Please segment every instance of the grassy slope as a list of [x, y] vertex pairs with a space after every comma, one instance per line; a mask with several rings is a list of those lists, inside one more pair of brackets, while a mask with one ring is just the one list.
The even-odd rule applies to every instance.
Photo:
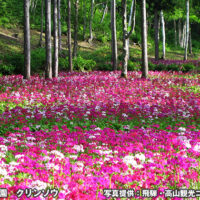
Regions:
[[[17, 29], [5, 29], [0, 27], [0, 54], [2, 55], [10, 53], [21, 52], [22, 54], [23, 50], [23, 30]], [[95, 42], [91, 45], [86, 42], [80, 41], [79, 44], [79, 54], [83, 57], [94, 59], [98, 57], [105, 57], [104, 60], [109, 61], [110, 59], [111, 52], [110, 51], [110, 44], [108, 43], [102, 43], [94, 41]], [[183, 60], [184, 50], [185, 49], [179, 48], [167, 48], [166, 51], [166, 59], [179, 60]], [[31, 43], [32, 49], [37, 48], [38, 46], [39, 39], [40, 33], [32, 29], [31, 34]], [[131, 58], [141, 58], [141, 49], [140, 47], [135, 45], [131, 45]], [[187, 59], [193, 60], [200, 59], [200, 51], [193, 49], [193, 55], [189, 55]], [[154, 58], [154, 49], [153, 45], [149, 44], [149, 50], [148, 48], [149, 58]], [[66, 36], [62, 36], [62, 46], [63, 50], [67, 50], [66, 41]], [[119, 55], [121, 54], [122, 44], [120, 41], [118, 45], [119, 51]], [[18, 33], [18, 37], [17, 39], [13, 37], [13, 33]], [[160, 47], [160, 55], [162, 54], [161, 45]], [[44, 41], [44, 34], [43, 36], [43, 43]]]

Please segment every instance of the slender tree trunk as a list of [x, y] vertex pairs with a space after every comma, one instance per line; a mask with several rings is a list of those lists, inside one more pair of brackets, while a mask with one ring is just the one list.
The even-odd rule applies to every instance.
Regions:
[[71, 0], [68, 0], [68, 24], [67, 22], [68, 26], [68, 52], [69, 68], [70, 72], [74, 71], [73, 70], [72, 59], [72, 55], [71, 40]]
[[73, 57], [77, 57], [77, 53], [78, 43], [77, 35], [78, 37], [78, 14], [79, 4], [79, 0], [76, 0], [75, 3], [75, 16], [74, 31], [74, 44], [73, 53]]
[[51, 44], [51, 0], [45, 0], [45, 8], [46, 6], [45, 11], [46, 9], [45, 14], [46, 19], [45, 22], [45, 36], [46, 52], [46, 63], [45, 76], [46, 78], [50, 78], [51, 80], [52, 76], [52, 61]]
[[[128, 56], [128, 40], [133, 31], [133, 23], [131, 24], [131, 28], [130, 32], [128, 32], [127, 27], [127, 0], [122, 0], [122, 6], [123, 12], [122, 17], [123, 21], [122, 19], [123, 29], [123, 59], [122, 66], [123, 64], [122, 68], [121, 77], [127, 78], [127, 74], [128, 60], [129, 59]], [[132, 17], [131, 21], [133, 22], [133, 14]]]
[[186, 14], [187, 12], [186, 16], [187, 14], [186, 21], [186, 34], [185, 45], [185, 49], [184, 60], [187, 60], [187, 54], [188, 48], [189, 34], [189, 0], [186, 0]]
[[111, 3], [111, 24], [112, 40], [111, 46], [112, 54], [112, 64], [114, 72], [116, 69], [117, 71], [117, 43], [116, 28], [116, 0], [112, 0]]
[[122, 70], [121, 77], [127, 78], [127, 74], [128, 58], [128, 39], [126, 38], [127, 36], [127, 0], [122, 0], [122, 5], [123, 13], [122, 20], [123, 18], [122, 24], [123, 22], [123, 57]]
[[183, 45], [182, 44], [182, 32], [181, 19], [179, 19], [178, 22], [178, 38], [179, 46]]
[[175, 38], [174, 36], [175, 44], [174, 42], [176, 48], [177, 46], [177, 31], [176, 24], [176, 20], [174, 20], [174, 34]]
[[161, 18], [162, 30], [162, 34], [163, 46], [162, 51], [163, 49], [163, 54], [162, 58], [165, 59], [166, 51], [165, 45], [166, 47], [165, 42], [166, 42], [165, 39], [166, 41], [165, 30], [165, 23], [164, 18], [163, 11], [161, 11]]
[[192, 52], [192, 38], [191, 33], [191, 29], [190, 27], [189, 40], [189, 53], [191, 56]]
[[92, 26], [93, 20], [93, 15], [94, 11], [93, 13], [94, 7], [94, 0], [91, 0], [91, 11], [90, 24], [90, 35], [89, 42], [92, 42], [93, 38]]
[[42, 47], [43, 31], [43, 25], [44, 11], [44, 0], [42, 0], [41, 3], [41, 31], [40, 35], [39, 46]]
[[181, 45], [182, 48], [185, 48], [186, 40], [185, 42], [186, 36], [186, 23], [184, 23], [182, 32]]
[[181, 47], [185, 48], [186, 32], [186, 23], [184, 23], [183, 28], [182, 36]]
[[[135, 29], [135, 23], [136, 9], [136, 0], [132, 0], [131, 8], [131, 12], [130, 13], [128, 26], [130, 27], [131, 25], [132, 22], [133, 24], [133, 29]], [[128, 60], [130, 55], [130, 54], [129, 39], [128, 40]], [[135, 16], [132, 17], [133, 14]], [[133, 21], [132, 20], [133, 17]]]
[[100, 23], [102, 23], [104, 19], [108, 9], [107, 2], [106, 3], [105, 7], [102, 18]]
[[83, 40], [85, 40], [86, 26], [86, 0], [82, 0], [84, 1], [83, 4], [84, 20], [83, 29]]
[[57, 0], [54, 0], [54, 16], [53, 23], [54, 27], [53, 25], [54, 39], [54, 53], [53, 68], [53, 77], [56, 77], [57, 79], [58, 75], [58, 6], [57, 8], [58, 3]]
[[30, 48], [30, 0], [24, 0], [24, 72], [25, 70], [24, 77], [26, 79], [30, 79], [31, 73], [31, 63], [30, 59], [31, 61]]
[[159, 25], [158, 12], [157, 8], [155, 8], [154, 15], [154, 24], [155, 36], [154, 40], [155, 38], [155, 60], [158, 60], [159, 58]]
[[146, 24], [147, 26], [146, 17], [146, 0], [142, 0], [142, 27], [141, 26], [142, 32], [142, 78], [147, 78], [148, 76], [148, 60], [147, 43], [147, 29]]
[[61, 0], [58, 0], [58, 47], [59, 53], [61, 51], [62, 47], [62, 42], [61, 37], [62, 33], [61, 26]]

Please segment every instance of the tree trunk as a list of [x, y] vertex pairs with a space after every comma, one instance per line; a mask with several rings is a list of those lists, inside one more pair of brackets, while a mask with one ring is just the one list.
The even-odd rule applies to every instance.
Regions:
[[189, 54], [192, 55], [192, 38], [191, 33], [191, 29], [190, 27], [189, 40]]
[[165, 42], [166, 42], [165, 39], [166, 41], [165, 30], [165, 23], [164, 18], [163, 11], [161, 11], [161, 19], [162, 29], [162, 33], [163, 47], [162, 49], [163, 51], [162, 59], [165, 59], [166, 51], [165, 45], [166, 47]]
[[58, 75], [58, 6], [57, 8], [58, 4], [57, 0], [54, 0], [54, 16], [53, 23], [54, 27], [53, 25], [54, 39], [54, 58], [53, 62], [54, 60], [53, 65], [53, 77], [56, 77], [57, 79]]
[[93, 38], [92, 26], [93, 20], [93, 16], [94, 4], [94, 0], [91, 0], [91, 11], [90, 24], [90, 35], [89, 42], [92, 42]]
[[43, 25], [44, 11], [43, 13], [44, 9], [44, 0], [42, 0], [41, 5], [41, 31], [40, 35], [39, 46], [42, 47], [43, 31]]
[[45, 78], [47, 78], [51, 79], [52, 77], [52, 61], [51, 44], [51, 0], [45, 0], [45, 8], [46, 6], [45, 11], [46, 9], [45, 14], [46, 19], [45, 22], [45, 36], [46, 52], [46, 65], [45, 74]]
[[181, 45], [182, 48], [185, 48], [185, 42], [186, 36], [185, 38], [186, 34], [186, 23], [183, 24], [182, 32]]
[[30, 59], [31, 61], [30, 48], [30, 0], [24, 0], [24, 72], [25, 70], [24, 77], [26, 79], [30, 79], [31, 73], [31, 63]]
[[105, 7], [102, 18], [100, 23], [102, 23], [106, 14], [108, 9], [107, 2], [106, 3]]
[[155, 8], [154, 15], [154, 24], [155, 36], [154, 40], [155, 38], [155, 60], [159, 60], [159, 25], [158, 12], [157, 8]]
[[79, 7], [78, 9], [79, 4], [79, 0], [76, 0], [75, 3], [75, 16], [74, 31], [74, 44], [73, 53], [73, 57], [77, 57], [77, 53], [78, 43], [77, 35], [78, 37], [78, 11]]
[[142, 78], [147, 78], [148, 76], [148, 60], [147, 43], [147, 29], [146, 25], [147, 27], [146, 16], [146, 0], [142, 0], [142, 28], [141, 26], [142, 32]]
[[187, 60], [187, 54], [188, 48], [189, 34], [189, 0], [186, 0], [186, 34], [185, 38], [186, 36], [185, 41], [185, 49], [184, 60]]
[[116, 0], [112, 0], [111, 3], [111, 25], [112, 39], [111, 43], [112, 57], [112, 64], [114, 72], [116, 69], [117, 71], [117, 43], [116, 28]]
[[181, 19], [179, 19], [178, 22], [178, 38], [179, 46], [183, 45], [182, 44], [182, 32]]
[[127, 74], [128, 58], [128, 46], [127, 31], [127, 0], [122, 0], [122, 4], [123, 14], [122, 19], [124, 20], [122, 21], [123, 27], [123, 57], [122, 70], [121, 77], [127, 78]]
[[73, 70], [72, 59], [72, 55], [71, 40], [71, 0], [68, 0], [68, 24], [67, 22], [68, 26], [68, 52], [69, 68], [70, 72], [74, 71]]
[[83, 40], [85, 40], [86, 26], [86, 0], [82, 0], [84, 1], [83, 4], [84, 20], [83, 29]]
[[58, 0], [58, 47], [59, 53], [61, 51], [62, 47], [62, 42], [61, 37], [62, 33], [61, 26], [61, 0]]
[[[132, 0], [131, 8], [131, 12], [130, 13], [128, 26], [130, 27], [131, 25], [132, 22], [133, 24], [133, 30], [135, 27], [135, 23], [136, 9], [136, 0]], [[128, 58], [129, 60], [130, 53], [129, 42], [129, 38], [128, 40]], [[135, 16], [132, 17], [133, 14]], [[132, 20], [133, 17], [133, 21]]]
[[129, 59], [128, 56], [128, 40], [133, 31], [133, 14], [132, 17], [131, 22], [132, 20], [131, 28], [130, 32], [128, 32], [127, 27], [127, 0], [122, 0], [122, 6], [123, 12], [122, 17], [123, 21], [122, 19], [123, 29], [123, 57], [122, 68], [121, 77], [127, 78], [127, 74], [128, 60]]
[[174, 42], [176, 48], [177, 46], [177, 31], [176, 24], [176, 20], [174, 20], [174, 34], [175, 38], [174, 36], [175, 44]]

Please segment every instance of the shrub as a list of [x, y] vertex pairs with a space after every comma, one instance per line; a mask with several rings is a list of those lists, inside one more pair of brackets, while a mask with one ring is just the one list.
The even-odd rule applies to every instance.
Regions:
[[83, 58], [80, 56], [77, 57], [73, 59], [74, 70], [81, 71], [81, 72], [88, 71], [92, 71], [96, 65], [96, 62], [93, 60], [87, 60]]
[[31, 51], [31, 71], [33, 72], [37, 72], [44, 71], [45, 65], [45, 61], [46, 57], [45, 48], [38, 48]]
[[0, 64], [0, 74], [5, 75], [9, 75], [13, 74], [15, 69], [14, 66], [10, 65], [2, 64]]
[[176, 64], [169, 64], [171, 65], [167, 65], [166, 68], [168, 71], [180, 71], [180, 66]]
[[149, 62], [148, 66], [149, 64], [149, 70], [151, 71], [155, 71], [157, 66], [157, 65], [150, 62]]
[[98, 70], [105, 71], [112, 71], [113, 69], [111, 64], [107, 63], [108, 64], [103, 64], [98, 67]]
[[59, 57], [59, 70], [63, 71], [68, 69], [68, 58]]
[[128, 62], [128, 71], [137, 71], [141, 70], [141, 64], [137, 62], [134, 62], [130, 60]]
[[196, 66], [195, 65], [191, 63], [186, 63], [188, 64], [183, 64], [182, 66], [182, 70], [183, 72], [187, 72], [192, 71], [196, 69]]
[[157, 64], [159, 65], [156, 65], [155, 71], [163, 71], [167, 70], [166, 67], [167, 69], [166, 65], [162, 64]]
[[22, 74], [24, 70], [24, 58], [23, 54], [15, 53], [11, 54], [7, 54], [3, 57], [5, 58], [3, 59], [5, 64], [10, 66], [11, 65], [14, 69], [14, 71], [13, 72], [17, 74]]

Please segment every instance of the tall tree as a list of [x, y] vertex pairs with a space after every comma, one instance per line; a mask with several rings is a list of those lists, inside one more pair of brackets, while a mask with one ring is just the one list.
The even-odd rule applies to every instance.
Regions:
[[185, 41], [185, 49], [184, 60], [187, 60], [187, 54], [188, 48], [189, 34], [189, 0], [186, 0], [186, 34], [185, 38], [186, 36]]
[[146, 12], [146, 0], [142, 0], [142, 4], [141, 8], [142, 12], [142, 27], [141, 25], [142, 33], [142, 78], [147, 78], [148, 76], [148, 60], [147, 43], [147, 29]]
[[154, 32], [155, 47], [155, 60], [158, 60], [159, 58], [159, 16], [157, 7], [155, 7], [154, 14], [154, 26], [155, 34]]
[[30, 0], [24, 0], [24, 72], [25, 70], [24, 77], [26, 79], [30, 79], [31, 73], [31, 68], [30, 57], [31, 59], [30, 50]]
[[174, 40], [175, 44], [174, 42], [175, 46], [177, 46], [177, 30], [176, 26], [177, 28], [176, 24], [176, 20], [174, 18]]
[[162, 37], [163, 43], [162, 41], [163, 45], [163, 49], [162, 47], [163, 52], [162, 59], [165, 59], [165, 51], [166, 53], [165, 48], [166, 44], [164, 43], [166, 42], [165, 39], [166, 41], [165, 37], [166, 39], [165, 32], [165, 23], [164, 19], [163, 10], [162, 9], [160, 15], [161, 13], [161, 18], [162, 30]]
[[46, 17], [45, 24], [45, 37], [46, 53], [46, 63], [45, 76], [46, 78], [50, 78], [51, 80], [52, 76], [52, 61], [51, 44], [51, 0], [45, 0], [45, 19]]
[[91, 0], [91, 11], [90, 22], [89, 27], [90, 31], [90, 35], [89, 42], [92, 42], [93, 38], [92, 26], [93, 22], [94, 8], [94, 0]]
[[40, 35], [39, 46], [42, 47], [43, 31], [43, 25], [44, 11], [44, 0], [41, 0], [41, 28]]
[[58, 77], [58, 6], [57, 8], [58, 4], [57, 0], [55, 0], [53, 1], [54, 5], [53, 20], [53, 25], [54, 41], [54, 53], [53, 68], [53, 77]]
[[62, 33], [61, 26], [61, 0], [58, 0], [58, 49], [60, 53], [62, 47], [62, 43], [60, 42], [62, 42], [61, 37]]
[[83, 30], [83, 40], [85, 40], [86, 26], [86, 0], [83, 0], [83, 13], [84, 17], [83, 21], [84, 19]]
[[[135, 23], [136, 9], [136, 0], [132, 0], [131, 9], [131, 10], [129, 18], [128, 26], [131, 27], [132, 22], [133, 24], [133, 31], [135, 28]], [[128, 59], [130, 54], [129, 40], [128, 38]], [[133, 19], [133, 23], [131, 20]], [[133, 17], [132, 16], [133, 14]]]
[[[107, 0], [105, 6], [104, 10], [103, 15], [101, 19], [101, 22], [99, 23], [102, 23], [104, 19], [108, 9], [107, 2]], [[112, 5], [112, 4], [111, 3], [111, 5]]]
[[72, 54], [71, 39], [71, 0], [68, 0], [68, 23], [67, 21], [68, 27], [68, 52], [69, 68], [70, 72], [74, 71], [73, 70], [72, 59]]
[[77, 57], [78, 40], [78, 16], [79, 4], [79, 0], [75, 0], [75, 16], [74, 31], [74, 44], [73, 53], [73, 57]]
[[112, 57], [112, 62], [113, 70], [117, 70], [117, 43], [116, 28], [116, 0], [112, 0], [111, 3], [111, 25], [112, 39], [111, 43]]
[[[122, 0], [122, 6], [123, 12], [122, 17], [123, 21], [122, 19], [123, 29], [123, 57], [122, 68], [121, 77], [127, 78], [127, 74], [128, 60], [128, 40], [133, 31], [133, 19], [130, 21], [132, 21], [131, 29], [128, 33], [127, 26], [127, 0]], [[132, 17], [133, 18], [133, 14]]]

